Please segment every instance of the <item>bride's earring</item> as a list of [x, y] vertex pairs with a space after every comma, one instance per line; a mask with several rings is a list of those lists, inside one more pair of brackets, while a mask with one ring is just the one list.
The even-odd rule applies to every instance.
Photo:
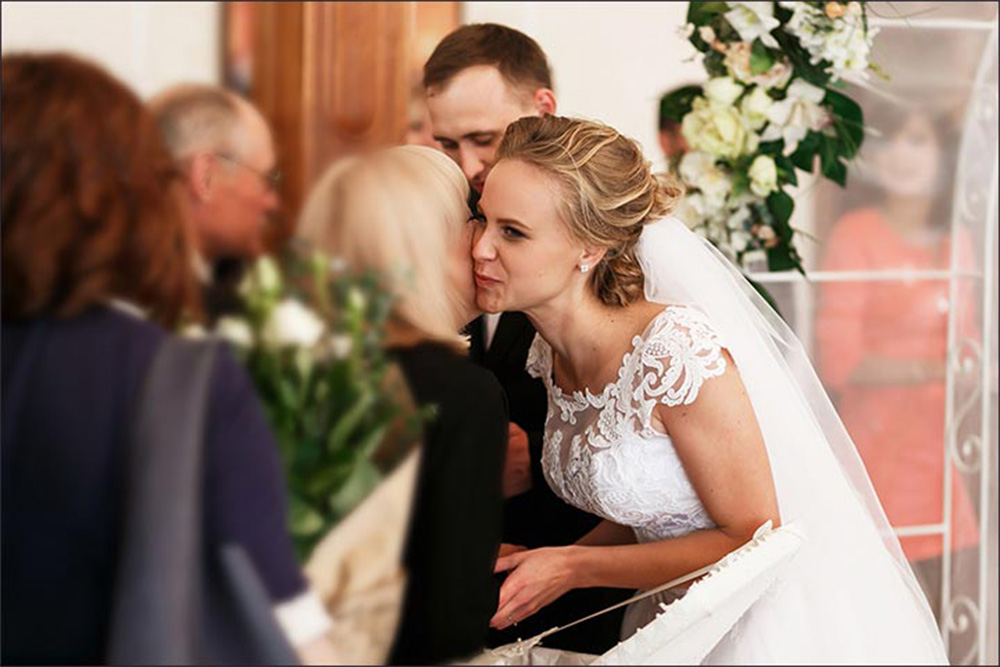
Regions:
[[590, 268], [589, 264], [584, 263], [580, 265], [580, 269], [581, 273], [587, 273], [590, 269]]

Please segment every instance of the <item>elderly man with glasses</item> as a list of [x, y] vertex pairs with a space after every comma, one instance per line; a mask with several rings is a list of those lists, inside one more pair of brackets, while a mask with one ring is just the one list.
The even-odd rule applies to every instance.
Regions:
[[276, 189], [280, 176], [275, 167], [275, 152], [271, 132], [261, 113], [250, 103], [232, 92], [212, 86], [186, 84], [163, 91], [150, 102], [168, 147], [181, 168], [189, 196], [200, 256], [197, 269], [205, 287], [204, 299], [206, 312], [210, 322], [225, 314], [242, 310], [236, 290], [245, 263], [264, 251], [264, 229], [269, 217], [278, 209], [279, 201]]

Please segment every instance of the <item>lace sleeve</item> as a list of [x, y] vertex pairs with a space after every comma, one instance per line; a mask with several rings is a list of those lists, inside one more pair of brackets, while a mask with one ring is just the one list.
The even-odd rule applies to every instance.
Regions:
[[527, 372], [533, 377], [545, 380], [546, 378], [551, 377], [551, 349], [541, 336], [537, 332], [529, 350], [525, 366]]
[[703, 313], [691, 307], [670, 306], [654, 322], [639, 350], [635, 373], [636, 386], [633, 395], [638, 403], [640, 419], [644, 428], [650, 428], [652, 411], [658, 402], [668, 406], [689, 405], [695, 401], [705, 380], [721, 375], [725, 371], [726, 359], [722, 353], [723, 343]]

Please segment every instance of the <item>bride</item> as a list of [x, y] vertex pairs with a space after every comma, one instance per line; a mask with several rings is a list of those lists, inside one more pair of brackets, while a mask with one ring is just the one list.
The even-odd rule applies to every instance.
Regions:
[[[882, 511], [858, 455], [793, 333], [716, 250], [669, 215], [682, 192], [654, 176], [636, 143], [599, 123], [550, 116], [518, 120], [508, 128], [480, 202], [473, 250], [478, 305], [487, 311], [523, 310], [538, 330], [528, 361], [529, 372], [542, 378], [550, 395], [542, 466], [549, 485], [567, 502], [606, 519], [573, 546], [527, 550], [505, 549], [496, 570], [508, 572], [491, 625], [502, 629], [524, 619], [573, 588], [596, 586], [648, 589], [713, 562], [748, 541], [763, 521], [798, 521], [807, 535], [806, 545], [781, 578], [708, 655], [707, 663], [946, 663], [945, 652], [932, 615]], [[629, 607], [622, 629], [623, 639], [652, 619], [664, 597], [652, 597]]]

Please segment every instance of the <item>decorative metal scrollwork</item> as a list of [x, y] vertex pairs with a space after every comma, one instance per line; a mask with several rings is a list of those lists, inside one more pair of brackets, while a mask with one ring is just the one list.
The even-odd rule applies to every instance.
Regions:
[[[958, 596], [950, 601], [946, 610], [945, 623], [945, 630], [949, 635], [968, 636], [968, 632], [974, 633], [978, 631], [981, 616], [979, 607], [973, 600], [965, 596]], [[959, 659], [954, 659], [952, 664], [972, 664], [977, 657], [979, 648], [977, 642], [972, 642], [969, 651]], [[954, 647], [954, 640], [949, 643]]]

